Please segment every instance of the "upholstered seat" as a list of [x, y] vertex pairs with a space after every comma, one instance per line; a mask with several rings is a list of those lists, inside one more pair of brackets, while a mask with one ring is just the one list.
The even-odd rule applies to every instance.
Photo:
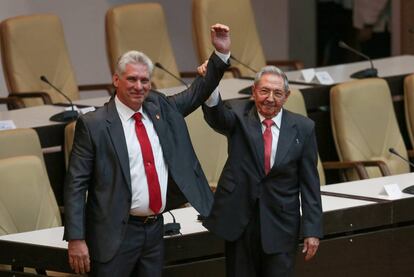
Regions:
[[[266, 61], [264, 53], [256, 26], [255, 20], [250, 0], [228, 0], [224, 1], [216, 0], [193, 0], [193, 33], [194, 41], [200, 64], [207, 59], [212, 50], [210, 39], [209, 27], [213, 24], [220, 22], [229, 26], [231, 30], [232, 50], [231, 48], [232, 56], [257, 71], [267, 64], [272, 64], [282, 66], [292, 66], [295, 70], [303, 67], [303, 63], [292, 61]], [[249, 69], [235, 61], [232, 61], [232, 65], [240, 70], [241, 76], [248, 76], [253, 77], [255, 73]]]
[[[157, 3], [136, 3], [116, 6], [108, 10], [106, 16], [106, 38], [107, 54], [111, 72], [114, 73], [118, 58], [127, 51], [134, 50], [140, 51], [146, 54], [154, 63], [158, 62], [166, 69], [176, 76], [186, 77], [195, 76], [195, 73], [180, 73], [178, 69], [168, 33], [164, 12], [161, 5]], [[159, 68], [155, 68], [151, 79], [156, 88], [165, 88], [183, 85], [180, 82]]]
[[205, 122], [201, 107], [185, 118], [188, 128], [193, 146], [197, 156], [211, 188], [214, 190], [217, 186], [218, 181], [227, 158], [227, 141], [226, 137], [216, 132]]
[[60, 20], [57, 16], [50, 14], [34, 14], [36, 15], [19, 16], [7, 19], [2, 22], [0, 26], [1, 49], [3, 69], [5, 75], [5, 79], [10, 95], [18, 97], [23, 97], [24, 105], [29, 106], [62, 102], [67, 103], [66, 99], [52, 88], [40, 80], [41, 75], [46, 76], [48, 80], [68, 96], [72, 100], [77, 100], [80, 98], [79, 93], [79, 89], [86, 90], [103, 89], [110, 90], [111, 85], [87, 85], [78, 87], [66, 44], [62, 26]]
[[[394, 111], [393, 104], [389, 88], [385, 80], [376, 78], [348, 82], [334, 86], [330, 91], [331, 111], [331, 121], [336, 148], [340, 160], [345, 161], [361, 161], [366, 160], [375, 163], [380, 166], [379, 168], [371, 167], [367, 169], [370, 177], [376, 177], [387, 174], [398, 174], [410, 172], [408, 164], [389, 152], [389, 148], [393, 148], [407, 159], [407, 150], [401, 135]], [[350, 178], [356, 178], [351, 174]]]
[[[320, 180], [320, 185], [326, 185], [325, 170], [331, 169], [340, 170], [354, 168], [357, 172], [360, 179], [366, 178], [367, 174], [361, 163], [343, 162], [330, 161], [328, 162], [321, 162], [319, 155], [318, 156], [318, 162], [317, 167]], [[297, 89], [291, 89], [290, 95], [287, 101], [283, 107], [288, 110], [302, 115], [307, 117], [306, 105], [302, 93]]]
[[408, 134], [410, 139], [411, 145], [411, 147], [414, 147], [414, 74], [412, 74], [404, 78], [404, 95], [405, 113], [405, 117], [407, 126]]
[[58, 206], [41, 161], [37, 156], [20, 156], [0, 160], [0, 235], [30, 231], [47, 228], [61, 226], [61, 220]]
[[46, 173], [46, 168], [39, 138], [37, 134], [33, 129], [25, 128], [20, 128], [18, 129], [6, 130], [0, 131], [0, 159], [2, 159], [19, 156], [26, 156], [30, 155], [37, 156], [41, 162], [43, 167]]

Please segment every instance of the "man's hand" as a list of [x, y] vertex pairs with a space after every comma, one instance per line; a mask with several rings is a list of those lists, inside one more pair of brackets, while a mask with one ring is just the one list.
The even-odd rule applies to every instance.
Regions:
[[204, 77], [206, 73], [207, 69], [208, 60], [205, 61], [205, 62], [198, 67], [197, 66], [197, 70], [198, 74]]
[[230, 39], [230, 29], [228, 26], [221, 24], [217, 23], [217, 24], [212, 25], [210, 30], [211, 36], [211, 40], [213, 45], [217, 51], [224, 54], [228, 54], [230, 51], [231, 40]]
[[304, 239], [304, 246], [302, 252], [302, 253], [306, 253], [305, 257], [305, 261], [309, 261], [316, 253], [318, 249], [319, 243], [319, 238], [313, 237], [308, 237]]
[[83, 274], [90, 271], [90, 262], [88, 248], [85, 241], [83, 240], [70, 240], [68, 244], [68, 250], [69, 262], [71, 269], [75, 271], [78, 275], [79, 273]]

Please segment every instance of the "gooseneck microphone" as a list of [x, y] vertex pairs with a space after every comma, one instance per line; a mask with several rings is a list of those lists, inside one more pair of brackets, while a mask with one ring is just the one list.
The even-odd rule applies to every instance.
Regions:
[[172, 223], [168, 223], [164, 225], [164, 235], [166, 235], [168, 236], [180, 234], [180, 230], [181, 228], [180, 223], [177, 223], [175, 218], [172, 212], [168, 211], [168, 212], [172, 217], [173, 221]]
[[248, 65], [244, 63], [243, 62], [236, 58], [232, 55], [230, 55], [230, 59], [231, 59], [238, 63], [244, 67], [248, 69], [254, 73], [255, 75], [258, 71], [254, 69]]
[[79, 116], [78, 111], [74, 110], [74, 107], [72, 102], [70, 98], [59, 89], [50, 82], [46, 77], [47, 76], [42, 75], [41, 77], [40, 75], [40, 80], [46, 83], [60, 94], [68, 101], [71, 106], [71, 110], [69, 111], [64, 111], [60, 113], [54, 115], [50, 117], [51, 122], [52, 121], [61, 122], [68, 122], [76, 120]]
[[[389, 152], [394, 155], [395, 155], [404, 161], [412, 167], [414, 167], [414, 163], [411, 162], [401, 155], [393, 148], [389, 148]], [[406, 188], [401, 191], [408, 194], [414, 194], [414, 185], [407, 187]]]
[[363, 78], [367, 78], [378, 77], [378, 71], [374, 66], [371, 58], [370, 57], [355, 49], [351, 47], [343, 41], [339, 41], [338, 44], [339, 47], [347, 50], [352, 52], [357, 55], [369, 61], [370, 63], [370, 68], [358, 71], [350, 75], [351, 78], [361, 79]]
[[182, 79], [171, 72], [164, 67], [158, 62], [157, 61], [154, 65], [158, 68], [162, 70], [177, 80], [181, 83], [188, 89], [189, 87]]

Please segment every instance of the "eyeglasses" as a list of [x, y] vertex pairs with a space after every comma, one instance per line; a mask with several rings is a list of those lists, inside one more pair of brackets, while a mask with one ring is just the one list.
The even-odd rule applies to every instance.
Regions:
[[284, 98], [286, 95], [284, 91], [280, 90], [272, 90], [268, 88], [263, 87], [263, 88], [258, 89], [258, 93], [259, 95], [264, 97], [268, 97], [272, 94], [273, 94], [273, 98], [280, 99]]

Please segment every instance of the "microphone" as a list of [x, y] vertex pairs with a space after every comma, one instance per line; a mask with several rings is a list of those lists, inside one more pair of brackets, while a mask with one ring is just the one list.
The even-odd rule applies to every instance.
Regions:
[[74, 107], [72, 102], [70, 98], [66, 95], [59, 89], [50, 82], [46, 77], [47, 76], [42, 75], [41, 77], [40, 75], [40, 80], [46, 83], [60, 94], [68, 101], [71, 106], [71, 110], [69, 111], [64, 111], [60, 113], [54, 115], [50, 117], [51, 122], [52, 121], [61, 122], [69, 122], [77, 119], [79, 115], [78, 111], [74, 110]]
[[232, 55], [230, 55], [230, 59], [231, 59], [235, 61], [244, 67], [248, 69], [254, 73], [255, 75], [257, 72], [258, 71], [254, 69], [248, 65], [244, 63], [238, 59], [236, 58]]
[[171, 76], [175, 79], [179, 81], [180, 83], [184, 84], [184, 86], [188, 89], [189, 87], [182, 79], [171, 72], [162, 66], [159, 62], [155, 62], [154, 66], [155, 65], [158, 68], [162, 70]]
[[169, 211], [167, 212], [172, 216], [173, 220], [173, 223], [168, 223], [164, 225], [164, 235], [169, 236], [180, 234], [181, 234], [180, 231], [181, 228], [180, 223], [177, 223], [175, 218], [173, 214]]
[[[397, 156], [408, 164], [412, 167], [414, 167], [414, 163], [411, 162], [401, 155], [393, 148], [389, 148], [389, 152]], [[408, 194], [414, 194], [414, 185], [407, 187], [406, 188], [401, 191]]]
[[[255, 75], [257, 72], [258, 71], [254, 69], [233, 56], [234, 55], [230, 55], [230, 59], [231, 59], [253, 72]], [[248, 86], [248, 87], [242, 89], [237, 93], [242, 94], [251, 95], [252, 93], [252, 86]], [[243, 77], [240, 79], [249, 79], [253, 80], [253, 78], [249, 77]]]
[[362, 57], [370, 62], [370, 68], [358, 71], [350, 75], [351, 78], [361, 79], [363, 78], [367, 78], [378, 77], [378, 71], [374, 66], [372, 61], [371, 58], [357, 50], [351, 47], [344, 42], [339, 40], [338, 45], [339, 47], [347, 50], [350, 51], [359, 56]]

